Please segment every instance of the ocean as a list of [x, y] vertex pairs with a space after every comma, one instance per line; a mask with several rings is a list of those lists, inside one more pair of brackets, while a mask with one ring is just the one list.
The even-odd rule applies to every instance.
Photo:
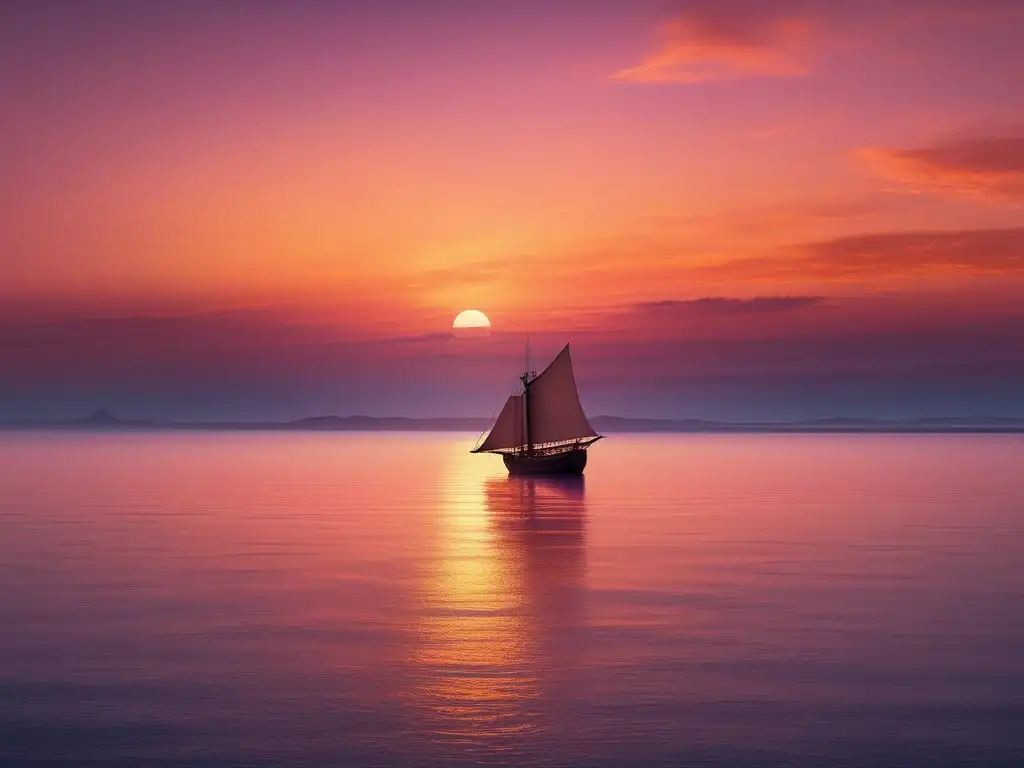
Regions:
[[476, 436], [456, 433], [102, 432], [0, 433], [0, 766], [491, 766], [1024, 765], [1024, 435], [616, 435], [595, 445], [582, 482], [508, 478], [498, 456], [468, 454]]

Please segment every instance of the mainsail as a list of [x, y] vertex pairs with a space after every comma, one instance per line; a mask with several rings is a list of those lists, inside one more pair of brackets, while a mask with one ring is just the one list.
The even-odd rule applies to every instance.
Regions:
[[543, 372], [531, 380], [524, 377], [524, 392], [509, 397], [485, 440], [473, 452], [529, 450], [537, 446], [576, 442], [599, 437], [587, 419], [580, 402], [573, 371], [569, 345], [567, 345]]

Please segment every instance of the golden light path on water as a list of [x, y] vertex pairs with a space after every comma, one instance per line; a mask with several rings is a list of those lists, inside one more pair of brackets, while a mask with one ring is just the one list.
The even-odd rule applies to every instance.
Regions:
[[545, 709], [552, 700], [552, 689], [572, 660], [551, 640], [559, 634], [559, 617], [551, 615], [567, 585], [578, 601], [582, 592], [582, 485], [574, 486], [575, 497], [556, 486], [539, 485], [540, 481], [506, 477], [500, 464], [462, 455], [454, 457], [444, 476], [443, 506], [439, 512], [437, 547], [422, 585], [422, 618], [413, 661], [421, 681], [415, 696], [433, 740], [491, 755], [515, 748], [516, 744], [554, 726]]

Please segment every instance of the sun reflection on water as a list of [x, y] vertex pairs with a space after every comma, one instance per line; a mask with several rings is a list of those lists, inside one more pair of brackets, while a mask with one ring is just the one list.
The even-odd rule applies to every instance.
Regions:
[[565, 632], [580, 626], [585, 566], [583, 490], [582, 479], [573, 484], [494, 475], [494, 468], [479, 461], [467, 462], [457, 457], [445, 476], [444, 504], [439, 514], [437, 547], [422, 584], [421, 618], [413, 660], [419, 682], [414, 698], [432, 740], [468, 749], [499, 753], [514, 748], [518, 740], [558, 727], [553, 693], [572, 666], [577, 652]]

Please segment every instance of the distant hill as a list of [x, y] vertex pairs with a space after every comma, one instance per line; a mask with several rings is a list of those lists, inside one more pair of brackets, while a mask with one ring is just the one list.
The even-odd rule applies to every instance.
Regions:
[[0, 428], [15, 429], [71, 429], [75, 428], [94, 429], [115, 429], [126, 428], [155, 427], [159, 426], [156, 422], [145, 420], [128, 420], [115, 417], [111, 412], [104, 408], [100, 408], [86, 416], [74, 419], [58, 420], [16, 420], [0, 422]]
[[84, 426], [107, 427], [130, 426], [149, 426], [155, 423], [151, 421], [141, 420], [127, 420], [119, 419], [112, 414], [108, 410], [101, 408], [87, 416], [74, 422], [75, 423]]
[[663, 419], [632, 418], [602, 415], [589, 420], [593, 427], [600, 432], [693, 432], [720, 431], [725, 426], [729, 426], [718, 422], [696, 419], [685, 419], [681, 420]]
[[[931, 417], [901, 421], [835, 417], [789, 422], [732, 423], [697, 419], [650, 419], [600, 415], [590, 419], [594, 428], [601, 433], [878, 433], [986, 433], [995, 432], [1024, 433], [1024, 418], [987, 416], [961, 417]], [[121, 419], [105, 409], [99, 409], [85, 417], [67, 420], [29, 420], [0, 422], [0, 428], [65, 430], [72, 429], [262, 430], [327, 431], [460, 431], [481, 433], [491, 425], [487, 419], [467, 417], [450, 417], [423, 418], [323, 415], [282, 422], [163, 422]]]
[[934, 417], [909, 420], [883, 420], [864, 418], [833, 417], [787, 422], [721, 422], [691, 419], [678, 420], [668, 419], [638, 419], [599, 415], [590, 421], [599, 432], [666, 432], [671, 433], [710, 432], [773, 433], [853, 432], [880, 433], [903, 432], [907, 433], [952, 432], [1024, 432], [1024, 418], [983, 416], [967, 417]]

